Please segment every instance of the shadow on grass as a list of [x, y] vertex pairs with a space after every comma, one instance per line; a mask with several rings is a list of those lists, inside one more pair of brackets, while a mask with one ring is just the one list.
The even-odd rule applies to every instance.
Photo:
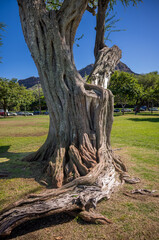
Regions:
[[[13, 230], [10, 236], [1, 238], [6, 240], [9, 239], [14, 239], [17, 237], [19, 237], [29, 233], [33, 233], [38, 230], [43, 229], [54, 226], [61, 224], [63, 224], [71, 221], [75, 218], [73, 217], [72, 217], [66, 213], [62, 213], [58, 214], [55, 214], [50, 216], [37, 219], [26, 222], [20, 225], [14, 229]], [[58, 232], [57, 236], [61, 235]], [[36, 236], [38, 235], [36, 234], [35, 234]], [[46, 238], [47, 240], [47, 235]]]
[[[24, 178], [34, 178], [40, 185], [41, 183], [39, 182], [41, 173], [40, 163], [22, 161], [22, 158], [31, 153], [27, 152], [23, 153], [16, 153], [8, 152], [10, 148], [9, 144], [8, 146], [1, 146], [0, 149], [0, 172], [8, 172], [9, 174], [7, 177], [3, 177], [3, 179]], [[30, 233], [34, 234], [35, 231], [62, 224], [72, 221], [73, 217], [72, 217], [66, 213], [59, 213], [61, 214], [56, 214], [46, 217], [44, 217], [26, 222], [21, 224], [14, 229], [13, 230], [10, 236], [4, 237], [0, 237], [0, 239], [14, 239], [17, 237], [23, 236], [24, 235]], [[27, 191], [26, 195], [36, 192], [41, 187], [36, 187], [38, 188], [31, 189], [29, 192]], [[0, 204], [5, 204], [6, 200], [2, 199], [1, 201], [0, 199]], [[22, 194], [22, 198], [24, 198], [24, 194]]]
[[[1, 178], [5, 179], [20, 178], [33, 178], [39, 183], [41, 172], [40, 163], [36, 162], [30, 162], [22, 161], [23, 158], [28, 155], [32, 153], [30, 152], [17, 153], [9, 152], [10, 145], [6, 145], [8, 146], [1, 146], [0, 149], [0, 172], [4, 172], [8, 173], [8, 176], [4, 177], [0, 177]], [[36, 168], [36, 172], [35, 170]]]
[[143, 117], [145, 118], [130, 118], [127, 120], [138, 122], [146, 122], [144, 121], [151, 122], [159, 122], [159, 118], [147, 118]]

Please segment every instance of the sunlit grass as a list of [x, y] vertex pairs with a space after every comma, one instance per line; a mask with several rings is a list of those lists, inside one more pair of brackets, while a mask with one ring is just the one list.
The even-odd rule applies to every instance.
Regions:
[[121, 147], [123, 150], [126, 157], [126, 165], [127, 163], [127, 159], [130, 166], [130, 170], [136, 172], [137, 176], [144, 180], [148, 183], [148, 182], [159, 189], [159, 173], [158, 175], [159, 169], [159, 115], [156, 114], [155, 116], [151, 115], [139, 115], [135, 116], [133, 113], [128, 115], [120, 116], [114, 118], [114, 121], [111, 138], [113, 147]]
[[132, 115], [126, 115], [118, 117], [115, 117], [114, 120], [113, 128], [111, 137], [113, 146], [114, 145], [123, 146], [129, 146], [142, 147], [148, 149], [155, 149], [159, 150], [159, 115], [157, 116], [151, 116], [135, 115], [137, 116], [130, 114]]

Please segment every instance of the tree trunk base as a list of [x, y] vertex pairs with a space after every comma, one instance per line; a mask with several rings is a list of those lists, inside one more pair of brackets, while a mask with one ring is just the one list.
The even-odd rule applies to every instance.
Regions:
[[[66, 212], [70, 214], [75, 214], [84, 220], [93, 223], [98, 223], [102, 224], [111, 223], [111, 221], [103, 216], [92, 211], [92, 209], [95, 209], [98, 202], [104, 198], [109, 199], [112, 193], [118, 190], [121, 185], [126, 181], [130, 183], [135, 183], [135, 180], [130, 178], [126, 171], [126, 167], [118, 157], [114, 155], [113, 151], [101, 147], [98, 153], [99, 162], [87, 175], [79, 177], [57, 189], [47, 190], [41, 194], [32, 194], [25, 198], [10, 205], [5, 209], [0, 212], [0, 236], [5, 236], [10, 235], [11, 231], [20, 224], [25, 222], [29, 220], [36, 219], [47, 216], [63, 212]], [[76, 154], [75, 148], [70, 148], [71, 153], [70, 154], [72, 161], [75, 162], [73, 159]]]

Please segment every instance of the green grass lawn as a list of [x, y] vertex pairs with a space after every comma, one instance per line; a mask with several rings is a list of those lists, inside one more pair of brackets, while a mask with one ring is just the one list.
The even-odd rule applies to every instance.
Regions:
[[[80, 237], [84, 240], [90, 239], [123, 240], [134, 240], [141, 239], [152, 240], [159, 239], [159, 217], [158, 198], [140, 196], [136, 199], [130, 198], [123, 195], [123, 191], [127, 191], [137, 188], [143, 188], [159, 190], [159, 114], [142, 113], [135, 116], [133, 113], [122, 116], [115, 116], [112, 132], [111, 139], [113, 149], [121, 149], [115, 153], [119, 155], [127, 166], [130, 174], [141, 178], [141, 183], [134, 185], [124, 185], [119, 192], [115, 193], [109, 201], [104, 200], [98, 204], [97, 211], [101, 213], [112, 220], [114, 224], [103, 226], [90, 224], [86, 224], [78, 219], [74, 219], [64, 215], [46, 218], [44, 220], [32, 221], [32, 223], [27, 223], [13, 232], [12, 239], [24, 240], [27, 239], [32, 240], [36, 239], [39, 240], [46, 239], [51, 240], [55, 239], [72, 240], [76, 240]], [[4, 208], [10, 203], [32, 192], [38, 192], [45, 188], [39, 183], [40, 175], [40, 167], [39, 163], [27, 163], [20, 160], [29, 153], [37, 150], [44, 142], [47, 136], [49, 121], [49, 116], [28, 116], [30, 117], [16, 116], [18, 117], [0, 118], [0, 171], [7, 170], [9, 173], [9, 177], [0, 179], [0, 209]]]
[[159, 182], [159, 141], [159, 115], [155, 114], [155, 116], [151, 115], [143, 114], [136, 115], [132, 114], [127, 115], [115, 117], [114, 120], [113, 128], [111, 137], [112, 141], [112, 146], [122, 148], [122, 151], [124, 151], [126, 157], [126, 153], [130, 161], [127, 165], [131, 164], [131, 169], [129, 170], [133, 170], [141, 177], [148, 181], [148, 185], [154, 186], [154, 184]]
[[125, 146], [129, 146], [140, 147], [148, 149], [154, 149], [159, 150], [159, 116], [143, 115], [126, 114], [126, 115], [118, 117], [116, 116], [114, 119], [113, 129], [112, 134], [112, 142], [114, 145]]

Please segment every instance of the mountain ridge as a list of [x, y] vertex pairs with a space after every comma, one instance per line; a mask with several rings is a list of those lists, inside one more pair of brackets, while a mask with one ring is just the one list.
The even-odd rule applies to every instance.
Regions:
[[[22, 79], [18, 81], [19, 85], [22, 85], [26, 87], [27, 88], [31, 88], [35, 85], [40, 83], [40, 79], [39, 77], [35, 77], [34, 76], [24, 79]], [[115, 68], [115, 70], [120, 71], [122, 71], [137, 75], [137, 74], [132, 71], [127, 65], [120, 61]], [[93, 66], [93, 64], [90, 64], [86, 66], [86, 67], [79, 70], [80, 75], [84, 78], [85, 76], [90, 74], [92, 70]]]

